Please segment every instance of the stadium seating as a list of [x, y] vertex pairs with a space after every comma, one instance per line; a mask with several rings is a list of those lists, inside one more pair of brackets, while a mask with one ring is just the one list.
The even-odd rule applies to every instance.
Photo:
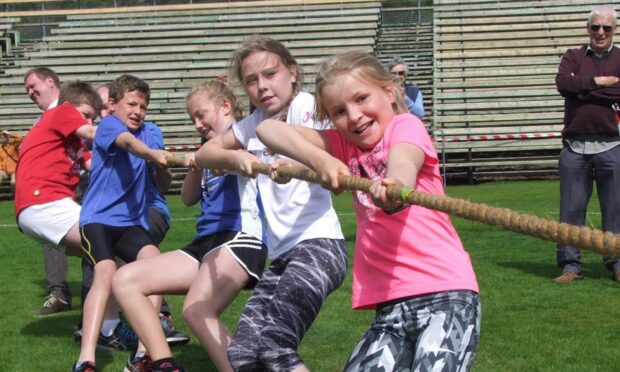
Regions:
[[585, 28], [587, 14], [598, 0], [539, 0], [535, 1], [459, 0], [434, 0], [432, 21], [406, 25], [383, 25], [381, 2], [366, 0], [314, 0], [309, 1], [289, 1], [277, 6], [268, 1], [261, 3], [202, 4], [162, 7], [143, 7], [137, 12], [96, 9], [71, 13], [40, 42], [19, 47], [8, 60], [0, 61], [0, 128], [26, 133], [38, 113], [23, 91], [23, 74], [31, 67], [45, 65], [54, 68], [64, 80], [83, 79], [97, 84], [109, 81], [123, 72], [133, 73], [148, 81], [153, 90], [148, 119], [162, 126], [167, 146], [193, 146], [199, 142], [185, 113], [184, 94], [197, 81], [226, 74], [226, 64], [231, 52], [249, 34], [260, 33], [282, 40], [298, 59], [305, 72], [304, 84], [311, 91], [316, 63], [327, 56], [346, 49], [361, 49], [375, 54], [385, 63], [394, 55], [401, 55], [409, 64], [413, 81], [423, 89], [427, 114], [425, 121], [435, 140], [448, 178], [474, 180], [503, 177], [557, 176], [557, 156], [561, 147], [559, 133], [562, 127], [563, 102], [555, 87], [554, 77], [561, 57], [566, 49], [587, 43]]
[[[372, 1], [351, 2], [325, 1], [308, 2], [297, 2], [293, 5], [271, 6], [268, 1], [262, 6], [249, 7], [241, 3], [209, 4], [209, 7], [192, 9], [189, 5], [183, 9], [110, 13], [110, 9], [100, 10], [94, 9], [88, 14], [70, 15], [39, 42], [23, 50], [23, 56], [4, 66], [0, 86], [0, 128], [26, 134], [39, 112], [24, 92], [23, 77], [28, 70], [38, 65], [54, 68], [63, 82], [78, 79], [97, 84], [108, 82], [123, 73], [131, 73], [144, 79], [151, 85], [152, 93], [147, 119], [156, 123], [163, 129], [165, 145], [174, 148], [192, 147], [200, 142], [186, 113], [185, 102], [186, 91], [198, 81], [227, 74], [227, 62], [232, 52], [247, 36], [260, 33], [282, 41], [297, 59], [305, 73], [304, 84], [311, 90], [318, 61], [343, 50], [358, 49], [374, 53], [380, 14], [380, 2]], [[177, 191], [184, 174], [181, 169], [176, 169], [173, 189]], [[249, 107], [249, 102], [244, 98], [245, 107]], [[242, 91], [238, 88], [238, 93], [243, 97]]]
[[444, 152], [447, 177], [467, 177], [471, 181], [487, 177], [508, 176], [557, 175], [557, 157], [561, 148], [559, 133], [562, 128], [563, 100], [555, 88], [555, 76], [561, 57], [568, 48], [577, 47], [587, 42], [586, 18], [596, 1], [518, 1], [504, 2], [477, 0], [467, 1], [437, 0], [434, 11], [434, 71], [433, 80], [434, 94], [433, 127], [438, 149]]

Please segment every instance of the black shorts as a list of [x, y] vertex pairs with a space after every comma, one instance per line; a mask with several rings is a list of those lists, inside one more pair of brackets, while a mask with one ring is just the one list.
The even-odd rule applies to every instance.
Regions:
[[108, 259], [114, 260], [115, 255], [127, 263], [135, 261], [140, 250], [147, 245], [155, 245], [151, 235], [141, 226], [118, 227], [96, 223], [91, 223], [80, 227], [82, 251], [85, 253], [85, 257], [93, 266], [100, 261]]
[[215, 234], [206, 236], [180, 249], [180, 251], [186, 254], [195, 260], [200, 264], [204, 261], [209, 253], [221, 248], [226, 248], [243, 268], [251, 278], [245, 288], [250, 289], [254, 287], [262, 275], [264, 269], [267, 256], [267, 246], [259, 239], [246, 233], [226, 230]]
[[154, 207], [149, 207], [148, 212], [148, 219], [149, 227], [148, 231], [151, 235], [155, 243], [158, 247], [164, 239], [170, 227], [169, 223], [164, 213], [158, 209]]

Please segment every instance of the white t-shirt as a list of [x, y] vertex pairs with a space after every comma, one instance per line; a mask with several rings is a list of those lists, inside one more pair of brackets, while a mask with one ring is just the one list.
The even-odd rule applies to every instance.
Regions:
[[[270, 258], [275, 258], [286, 252], [304, 240], [318, 238], [343, 239], [340, 224], [332, 205], [330, 193], [319, 185], [295, 179], [286, 184], [278, 184], [274, 182], [267, 176], [260, 174], [257, 178], [258, 187], [268, 225], [268, 245]], [[250, 116], [233, 125], [233, 132], [238, 141], [249, 151], [255, 155], [263, 162], [268, 164], [279, 158], [284, 158], [280, 155], [271, 155], [266, 151], [266, 147], [256, 138], [256, 127], [263, 121], [269, 118], [268, 114], [257, 108]], [[288, 109], [287, 123], [294, 125], [300, 125], [317, 129], [324, 129], [323, 123], [314, 123], [314, 97], [310, 94], [301, 92], [294, 99]]]

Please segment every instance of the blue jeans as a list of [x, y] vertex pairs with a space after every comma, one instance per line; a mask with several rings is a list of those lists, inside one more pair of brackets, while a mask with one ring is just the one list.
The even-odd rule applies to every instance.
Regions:
[[[579, 154], [572, 151], [569, 146], [565, 146], [561, 152], [559, 161], [560, 175], [560, 222], [583, 226], [585, 221], [588, 203], [592, 194], [593, 181], [596, 183], [602, 217], [602, 230], [616, 233], [620, 233], [620, 145], [599, 154]], [[557, 244], [557, 265], [565, 271], [569, 271], [581, 274], [582, 266], [580, 250], [572, 246]], [[620, 260], [604, 257], [603, 262], [608, 269], [613, 271], [620, 270]]]

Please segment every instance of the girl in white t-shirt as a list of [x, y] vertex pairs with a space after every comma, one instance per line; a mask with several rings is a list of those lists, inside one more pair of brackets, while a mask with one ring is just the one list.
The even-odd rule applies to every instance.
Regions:
[[[317, 315], [326, 297], [344, 281], [347, 265], [347, 254], [339, 222], [332, 206], [329, 192], [318, 185], [296, 180], [283, 184], [276, 184], [266, 176], [260, 174], [257, 178], [258, 188], [268, 225], [267, 242], [272, 263], [262, 276], [246, 306], [228, 351], [229, 359], [234, 369], [240, 371], [304, 371], [308, 370], [296, 352], [305, 333]], [[320, 129], [322, 126], [314, 121], [314, 100], [312, 95], [300, 91], [302, 80], [300, 68], [286, 47], [279, 42], [262, 36], [254, 36], [247, 40], [233, 53], [230, 63], [230, 75], [238, 79], [256, 109], [249, 117], [233, 125], [232, 130], [211, 140], [196, 153], [196, 164], [200, 167], [235, 171], [245, 175], [256, 175], [251, 168], [254, 162], [283, 162], [282, 157], [271, 155], [256, 137], [256, 128], [264, 119], [277, 118], [291, 125]]]
[[[444, 213], [390, 199], [386, 192], [386, 185], [404, 186], [426, 193], [440, 195], [444, 193], [436, 152], [422, 122], [407, 111], [402, 90], [395, 79], [377, 59], [362, 52], [346, 52], [332, 58], [321, 65], [316, 81], [318, 119], [329, 117], [336, 128], [323, 131], [288, 126], [273, 120], [262, 123], [257, 130], [258, 137], [273, 151], [292, 157], [315, 170], [324, 184], [338, 190], [338, 176], [351, 174], [375, 180], [368, 194], [358, 191], [353, 193], [357, 224], [353, 279], [353, 308], [358, 309], [376, 309], [374, 322], [354, 350], [344, 371], [464, 371], [470, 368], [476, 353], [480, 327], [480, 307], [477, 282], [470, 260], [448, 216]], [[271, 173], [277, 176], [276, 166]]]

